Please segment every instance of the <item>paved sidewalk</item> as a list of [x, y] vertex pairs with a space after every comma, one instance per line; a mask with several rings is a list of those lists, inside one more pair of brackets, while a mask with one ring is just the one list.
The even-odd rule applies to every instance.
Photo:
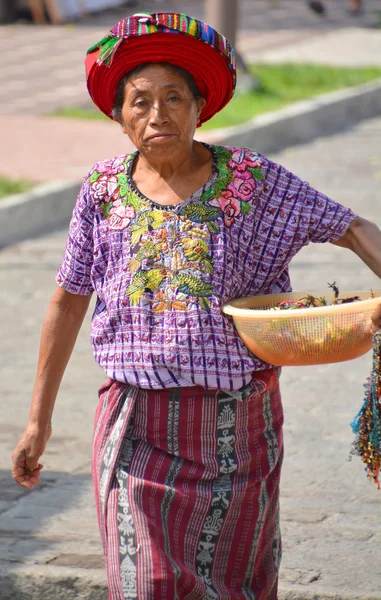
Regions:
[[[83, 62], [86, 49], [106, 32], [118, 19], [126, 14], [126, 9], [116, 9], [88, 17], [85, 21], [71, 26], [45, 27], [29, 25], [0, 26], [0, 33], [3, 43], [0, 48], [0, 78], [8, 83], [0, 88], [0, 127], [3, 141], [0, 152], [0, 173], [15, 177], [25, 176], [34, 181], [68, 180], [81, 179], [97, 160], [130, 151], [131, 146], [116, 123], [87, 121], [43, 117], [61, 106], [82, 106], [90, 103], [85, 84]], [[337, 0], [328, 3], [329, 15], [325, 18], [320, 18], [310, 11], [303, 0], [241, 0], [241, 12], [237, 46], [249, 60], [279, 62], [287, 60], [314, 61], [330, 64], [356, 65], [373, 64], [381, 65], [381, 29], [371, 28], [380, 21], [380, 0], [366, 0], [366, 14], [358, 19], [347, 15], [347, 0]], [[202, 18], [204, 3], [200, 0], [165, 0], [161, 1], [141, 0], [137, 8], [127, 10], [181, 10]]]
[[[54, 273], [62, 254], [66, 231], [7, 248], [0, 256], [0, 315], [3, 397], [6, 407], [0, 415], [0, 473], [1, 477], [0, 530], [3, 536], [0, 551], [0, 600], [106, 600], [105, 581], [90, 478], [91, 434], [97, 387], [104, 377], [93, 362], [88, 337], [90, 312], [81, 334], [60, 392], [53, 422], [53, 435], [44, 458], [43, 486], [30, 492], [18, 488], [9, 477], [10, 455], [26, 422], [37, 357], [39, 332], [49, 296], [54, 287]], [[360, 459], [354, 458], [352, 463], [345, 462], [353, 439], [349, 424], [362, 403], [363, 385], [372, 364], [369, 354], [350, 363], [309, 368], [285, 368], [282, 378], [285, 414], [285, 436], [286, 454], [282, 484], [282, 524], [284, 545], [280, 599], [356, 599], [381, 600], [381, 494], [372, 483], [367, 482]], [[381, 117], [364, 123], [350, 131], [282, 152], [276, 159], [323, 191], [381, 225], [377, 202], [381, 176]], [[326, 282], [336, 280], [342, 289], [378, 289], [381, 282], [350, 252], [328, 244], [311, 246], [300, 253], [291, 267], [294, 289], [326, 289]], [[3, 579], [13, 573], [18, 579]]]

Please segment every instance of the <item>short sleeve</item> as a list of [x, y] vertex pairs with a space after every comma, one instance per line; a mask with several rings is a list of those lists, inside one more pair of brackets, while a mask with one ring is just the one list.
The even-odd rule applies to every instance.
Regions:
[[302, 230], [305, 229], [306, 235], [308, 242], [321, 243], [338, 241], [344, 234], [347, 230], [351, 223], [357, 216], [352, 210], [336, 202], [307, 184], [303, 203], [303, 209], [300, 226]]
[[291, 237], [295, 245], [300, 248], [310, 242], [318, 243], [335, 242], [341, 238], [357, 215], [350, 209], [331, 199], [311, 186], [306, 182], [280, 165], [264, 158], [263, 164], [264, 178], [264, 192], [268, 205], [273, 207], [274, 214], [276, 217], [274, 225], [277, 227], [281, 226], [286, 232], [286, 237]]
[[57, 273], [56, 280], [57, 284], [64, 289], [72, 294], [85, 295], [90, 295], [94, 290], [91, 280], [91, 274], [93, 263], [93, 238], [94, 216], [94, 204], [89, 192], [90, 188], [87, 178], [83, 183], [79, 193], [70, 224], [65, 250], [61, 265]]

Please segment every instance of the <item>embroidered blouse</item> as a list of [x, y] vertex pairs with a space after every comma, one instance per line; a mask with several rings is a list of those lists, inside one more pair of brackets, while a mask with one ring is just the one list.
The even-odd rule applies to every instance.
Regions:
[[279, 165], [250, 149], [209, 146], [214, 156], [214, 174], [204, 187], [175, 206], [162, 206], [145, 197], [135, 186], [131, 173], [137, 153], [97, 163], [83, 183], [72, 217], [65, 252], [56, 282], [72, 294], [98, 294], [92, 321], [91, 340], [95, 359], [109, 377], [144, 388], [159, 388], [199, 385], [207, 389], [237, 390], [249, 383], [255, 371], [266, 369], [269, 365], [260, 360], [244, 346], [230, 318], [222, 313], [221, 306], [231, 298], [291, 290], [288, 265], [297, 252], [309, 242], [335, 242], [343, 235], [356, 215], [350, 210], [331, 200]]

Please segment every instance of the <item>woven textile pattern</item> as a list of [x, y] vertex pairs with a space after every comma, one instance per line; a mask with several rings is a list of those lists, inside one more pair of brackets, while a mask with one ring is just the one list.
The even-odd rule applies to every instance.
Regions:
[[[146, 19], [134, 16], [125, 18], [117, 23], [111, 30], [108, 36], [90, 48], [87, 52], [89, 54], [98, 48], [107, 47], [111, 44], [116, 43], [131, 36], [137, 36], [148, 35], [159, 32], [166, 33], [175, 33], [189, 35], [209, 45], [225, 56], [232, 71], [234, 71], [234, 85], [236, 64], [234, 50], [226, 38], [204, 22], [195, 19], [184, 14], [172, 13], [154, 13], [151, 15], [147, 15]], [[102, 62], [102, 54], [98, 60]], [[107, 59], [110, 63], [110, 57], [108, 54]], [[116, 51], [117, 45], [112, 49]]]
[[206, 392], [199, 388], [146, 391], [110, 381], [101, 391], [95, 424], [93, 473], [98, 501], [98, 514], [108, 573], [110, 600], [130, 600], [140, 598], [146, 600], [214, 600], [232, 598], [240, 599], [273, 600], [277, 599], [277, 582], [281, 551], [278, 499], [280, 471], [283, 453], [282, 430], [283, 416], [276, 370], [266, 370], [255, 379], [246, 399], [238, 399], [224, 392]]
[[92, 344], [95, 358], [110, 378], [144, 388], [166, 388], [199, 385], [206, 389], [236, 390], [251, 381], [253, 372], [270, 367], [249, 352], [239, 337], [230, 320], [222, 314], [221, 306], [230, 299], [246, 296], [291, 291], [288, 264], [301, 248], [310, 242], [334, 242], [342, 236], [356, 215], [350, 210], [334, 202], [282, 167], [250, 149], [213, 147], [212, 151], [217, 156], [216, 173], [206, 185], [178, 205], [165, 209], [138, 195], [129, 174], [133, 157], [121, 157], [98, 163], [84, 183], [72, 218], [65, 254], [57, 278], [59, 285], [73, 294], [89, 294], [95, 291], [98, 298], [92, 322]]

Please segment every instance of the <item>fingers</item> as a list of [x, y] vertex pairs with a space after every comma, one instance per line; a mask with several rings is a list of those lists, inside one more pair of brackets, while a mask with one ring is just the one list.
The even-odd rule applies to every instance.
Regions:
[[42, 428], [32, 425], [28, 425], [14, 451], [12, 457], [12, 474], [15, 481], [23, 487], [31, 489], [36, 485], [40, 483], [40, 476], [43, 465], [38, 461], [45, 451], [46, 443], [51, 434], [51, 424], [46, 428]]
[[19, 466], [14, 466], [12, 470], [12, 475], [15, 481], [21, 486], [27, 488], [32, 489], [38, 482], [39, 477], [35, 471], [29, 471], [29, 470]]
[[31, 470], [18, 467], [13, 469], [13, 477], [18, 484], [25, 488], [32, 489], [36, 485], [41, 483], [40, 472], [44, 465], [39, 465], [37, 469]]
[[40, 476], [40, 472], [43, 467], [43, 465], [37, 465], [39, 466], [35, 469], [30, 471], [26, 475], [26, 479], [25, 477], [24, 483], [26, 482], [33, 487], [33, 486], [41, 483]]
[[40, 483], [40, 472], [44, 466], [34, 458], [28, 457], [25, 450], [20, 452], [17, 447], [12, 457], [12, 475], [15, 481], [20, 485], [31, 490], [35, 485]]

